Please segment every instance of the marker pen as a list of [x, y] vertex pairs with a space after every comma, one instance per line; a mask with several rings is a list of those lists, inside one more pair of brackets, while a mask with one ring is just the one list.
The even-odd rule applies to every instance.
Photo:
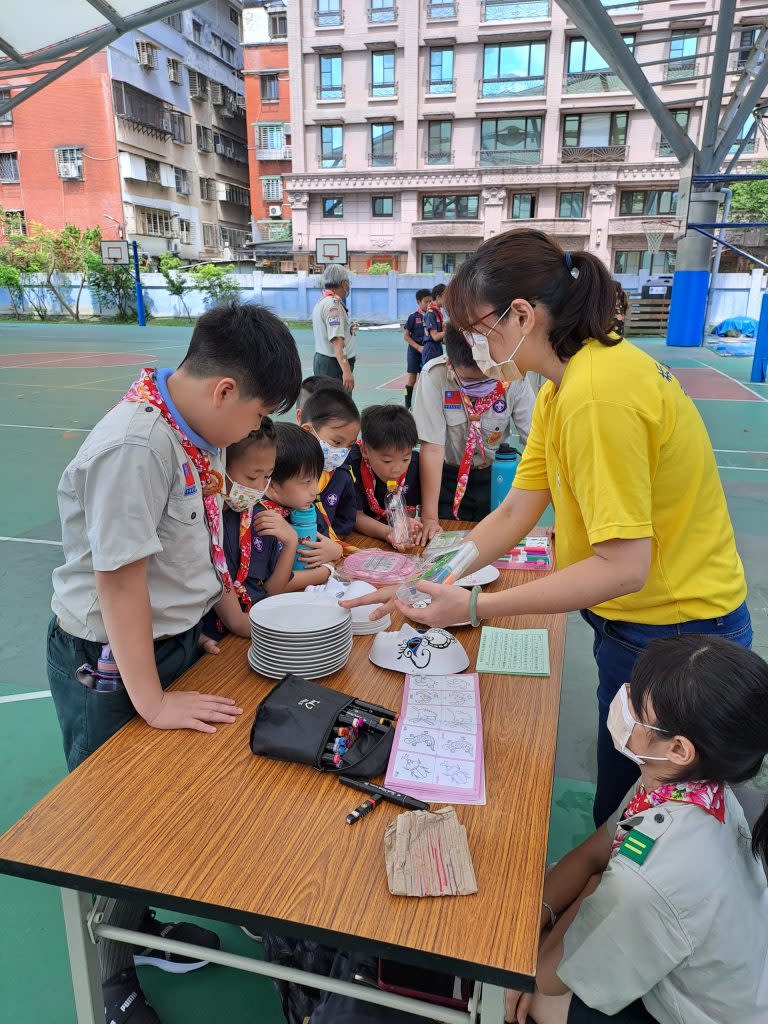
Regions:
[[361, 804], [346, 816], [346, 823], [351, 825], [375, 809], [382, 801], [384, 797], [374, 794], [370, 796]]
[[378, 795], [383, 799], [396, 804], [410, 810], [429, 810], [429, 804], [399, 792], [381, 786], [344, 775], [338, 775], [339, 781], [345, 785], [371, 795]]
[[365, 713], [394, 720], [398, 717], [397, 713], [374, 704], [359, 699], [355, 699], [354, 704], [354, 708], [359, 708]]

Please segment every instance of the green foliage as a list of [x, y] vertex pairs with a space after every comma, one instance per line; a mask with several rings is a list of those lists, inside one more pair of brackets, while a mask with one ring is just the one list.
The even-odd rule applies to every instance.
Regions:
[[128, 265], [103, 265], [99, 254], [93, 252], [86, 260], [86, 278], [92, 294], [97, 300], [102, 312], [112, 308], [116, 309], [118, 320], [126, 322], [136, 319], [135, 281]]
[[234, 265], [198, 264], [190, 268], [190, 276], [194, 283], [194, 287], [201, 290], [205, 296], [207, 309], [223, 302], [230, 301], [238, 296], [237, 283], [231, 275], [234, 270]]
[[393, 269], [391, 263], [387, 262], [377, 262], [370, 265], [367, 271], [368, 275], [382, 275], [390, 273]]
[[21, 279], [21, 274], [17, 269], [4, 263], [0, 263], [0, 288], [6, 288], [9, 293], [14, 313], [17, 319], [20, 319], [23, 310], [24, 298], [24, 291]]
[[[736, 182], [731, 186], [733, 194], [731, 210], [731, 215], [734, 220], [740, 219], [758, 221], [768, 221], [768, 177], [761, 181]], [[763, 160], [758, 163], [754, 169], [754, 173], [763, 173], [768, 176], [768, 160]]]
[[185, 272], [181, 270], [181, 262], [178, 257], [170, 253], [163, 253], [159, 258], [159, 271], [165, 280], [168, 293], [179, 300], [186, 315], [190, 316], [190, 312], [183, 295], [192, 288], [185, 276]]

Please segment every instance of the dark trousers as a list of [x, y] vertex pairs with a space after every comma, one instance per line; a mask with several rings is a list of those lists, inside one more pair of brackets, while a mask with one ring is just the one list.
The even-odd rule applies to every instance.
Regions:
[[605, 822], [617, 808], [622, 799], [639, 776], [638, 765], [615, 750], [607, 724], [608, 710], [615, 694], [630, 678], [635, 661], [647, 646], [655, 639], [686, 634], [704, 634], [721, 636], [749, 648], [752, 642], [752, 625], [747, 607], [745, 602], [731, 613], [714, 619], [694, 620], [671, 625], [646, 625], [606, 619], [589, 610], [582, 610], [581, 615], [594, 631], [593, 651], [598, 670], [598, 687], [597, 691], [599, 719], [597, 753], [597, 788], [593, 810], [596, 827]]
[[592, 1009], [584, 1003], [574, 994], [572, 998], [567, 1019], [567, 1024], [597, 1024], [610, 1021], [616, 1024], [656, 1024], [656, 1019], [649, 1014], [641, 1000], [637, 1000], [614, 1015], [610, 1016], [598, 1010]]
[[[458, 511], [458, 519], [470, 522], [480, 522], [490, 513], [491, 467], [472, 469], [469, 474], [466, 490]], [[442, 475], [438, 509], [439, 518], [453, 519], [453, 505], [458, 479], [458, 466], [444, 464]]]
[[[336, 358], [315, 352], [313, 360], [313, 374], [327, 376], [343, 381], [343, 375], [342, 370]], [[354, 371], [356, 357], [353, 357], [348, 360], [352, 371]]]

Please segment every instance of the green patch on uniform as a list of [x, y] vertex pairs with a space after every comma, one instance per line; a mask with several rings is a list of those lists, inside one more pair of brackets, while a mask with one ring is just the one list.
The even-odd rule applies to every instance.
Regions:
[[655, 842], [656, 841], [636, 829], [632, 829], [627, 836], [618, 851], [622, 855], [639, 864], [643, 863]]

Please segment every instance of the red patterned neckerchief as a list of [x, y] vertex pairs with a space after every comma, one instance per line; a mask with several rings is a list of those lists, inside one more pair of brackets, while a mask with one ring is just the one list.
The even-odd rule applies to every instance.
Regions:
[[[242, 609], [247, 612], [252, 606], [253, 602], [245, 586], [249, 571], [253, 544], [253, 525], [254, 508], [244, 510], [240, 513], [239, 536], [239, 549], [240, 555], [238, 569], [232, 584], [237, 595]], [[291, 511], [280, 504], [263, 497], [258, 504], [263, 505], [266, 509], [276, 511], [286, 519]]]
[[431, 302], [428, 307], [428, 311], [432, 311], [435, 315], [437, 319], [438, 323], [438, 331], [444, 331], [444, 316], [440, 307], [439, 307], [433, 302]]
[[232, 583], [225, 556], [220, 542], [221, 528], [221, 511], [215, 496], [223, 490], [223, 478], [218, 472], [212, 469], [209, 455], [190, 441], [172, 415], [157, 386], [154, 368], [149, 367], [142, 370], [140, 376], [131, 386], [122, 400], [137, 403], [146, 402], [158, 410], [164, 420], [175, 433], [185, 454], [198, 471], [201, 483], [205, 516], [210, 536], [212, 563], [227, 593], [231, 588]]
[[289, 518], [291, 511], [291, 509], [271, 499], [264, 497], [263, 496], [258, 503], [265, 508], [264, 509], [278, 512], [283, 518]]
[[[668, 801], [693, 804], [700, 807], [722, 824], [725, 818], [725, 789], [722, 783], [699, 781], [684, 782], [663, 784], [649, 793], [641, 785], [625, 809], [620, 820], [623, 821], [637, 814]], [[626, 837], [626, 830], [619, 825], [613, 841], [612, 851], [618, 849]]]
[[459, 466], [456, 489], [453, 504], [453, 515], [457, 520], [460, 506], [467, 489], [468, 479], [475, 453], [479, 449], [484, 459], [486, 455], [480, 425], [481, 416], [505, 395], [510, 383], [503, 381], [498, 381], [493, 391], [487, 396], [473, 399], [468, 395], [461, 384], [459, 377], [455, 374], [456, 380], [468, 420], [469, 427], [465, 449]]
[[[359, 439], [357, 443], [361, 450], [361, 477], [370, 512], [378, 519], [385, 517], [386, 513], [376, 498], [375, 493], [376, 477], [369, 462], [362, 453], [361, 441]], [[402, 492], [407, 474], [407, 469], [397, 482], [397, 493]], [[415, 506], [405, 506], [409, 512], [415, 510]]]

